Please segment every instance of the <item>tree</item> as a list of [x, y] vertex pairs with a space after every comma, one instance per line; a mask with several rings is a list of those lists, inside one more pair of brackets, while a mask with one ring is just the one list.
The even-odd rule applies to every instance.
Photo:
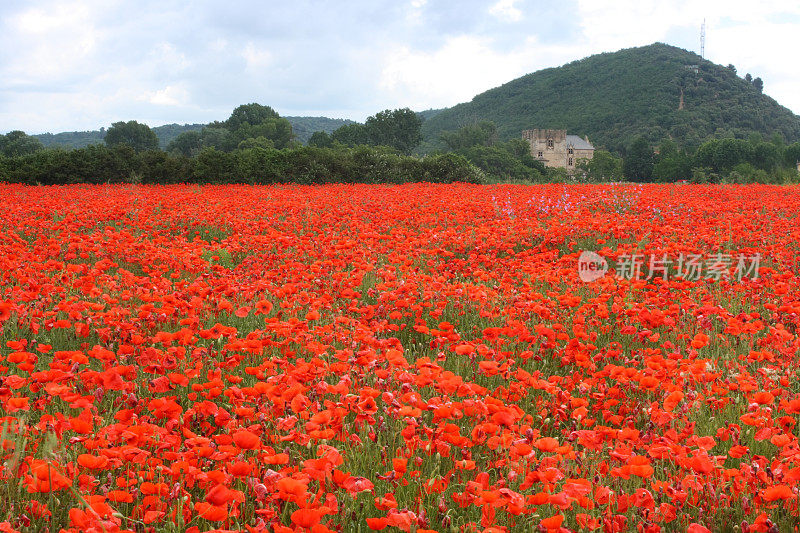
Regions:
[[421, 131], [422, 123], [420, 116], [409, 108], [393, 110], [385, 110], [367, 118], [365, 125], [370, 144], [393, 147], [403, 154], [410, 154], [413, 149], [420, 144], [422, 137]]
[[682, 180], [689, 180], [692, 176], [692, 159], [684, 153], [677, 151], [666, 156], [661, 153], [653, 168], [653, 178], [659, 181], [672, 182]]
[[450, 149], [455, 151], [470, 148], [477, 145], [488, 146], [492, 146], [497, 140], [497, 128], [494, 122], [488, 121], [482, 121], [464, 126], [455, 131], [442, 132], [440, 138]]
[[638, 137], [631, 145], [628, 150], [623, 161], [623, 173], [624, 177], [632, 181], [649, 181], [652, 177], [654, 162], [654, 154], [652, 148], [648, 142], [644, 137]]
[[201, 131], [188, 131], [178, 135], [167, 147], [167, 152], [180, 154], [189, 157], [195, 156], [203, 148], [203, 137]]
[[274, 142], [264, 136], [259, 136], [257, 137], [250, 137], [239, 142], [237, 149], [244, 150], [252, 148], [261, 148], [270, 149], [275, 147]]
[[744, 78], [748, 83], [752, 83], [753, 79], [751, 74], [747, 72]]
[[752, 163], [756, 168], [768, 171], [773, 171], [781, 162], [781, 149], [775, 144], [767, 142], [762, 142], [754, 145]]
[[110, 147], [121, 144], [125, 144], [131, 146], [136, 152], [140, 152], [148, 150], [157, 150], [159, 146], [158, 138], [151, 128], [145, 124], [141, 124], [134, 120], [126, 122], [116, 122], [108, 129], [105, 138], [106, 145]]
[[229, 135], [223, 143], [223, 149], [226, 151], [231, 151], [235, 149], [244, 141], [248, 139], [262, 137], [272, 142], [275, 148], [281, 149], [287, 146], [293, 137], [292, 127], [290, 122], [283, 118], [267, 118], [258, 123], [254, 124], [243, 122], [236, 130], [231, 130]]
[[201, 131], [202, 144], [202, 148], [212, 147], [218, 150], [222, 150], [227, 146], [233, 144], [229, 139], [231, 138], [231, 132], [220, 123], [211, 123]]
[[713, 166], [716, 171], [721, 171], [725, 172], [729, 171], [735, 166], [740, 163], [753, 161], [754, 157], [754, 150], [752, 145], [748, 142], [741, 139], [726, 138], [717, 141], [713, 141], [716, 145], [713, 158]]
[[763, 91], [763, 85], [764, 87], [763, 81], [760, 77], [756, 77], [753, 81], [753, 85], [756, 90], [760, 93], [764, 92]]
[[610, 152], [603, 150], [596, 150], [593, 155], [592, 159], [582, 159], [578, 161], [577, 168], [585, 173], [588, 179], [592, 181], [618, 181], [622, 179], [622, 159], [613, 156]]
[[9, 157], [17, 157], [32, 154], [44, 148], [40, 140], [36, 137], [30, 136], [19, 130], [14, 130], [5, 135], [0, 135], [0, 154]]
[[790, 167], [794, 168], [800, 161], [800, 142], [796, 142], [784, 148], [784, 160], [786, 164]]
[[332, 140], [346, 146], [353, 146], [370, 144], [370, 138], [365, 125], [354, 123], [342, 126], [334, 131], [331, 135]]
[[333, 146], [333, 140], [327, 132], [323, 131], [315, 131], [311, 136], [308, 141], [308, 146], [314, 146], [318, 147], [329, 148]]
[[536, 168], [526, 165], [502, 145], [492, 146], [475, 145], [467, 149], [459, 151], [458, 155], [464, 156], [468, 161], [483, 171], [486, 175], [498, 180], [506, 180], [510, 179], [536, 181], [541, 180], [543, 172]]
[[245, 124], [254, 125], [260, 124], [267, 120], [280, 118], [279, 114], [270, 106], [266, 106], [256, 103], [252, 103], [239, 106], [235, 108], [230, 116], [224, 124], [225, 127], [232, 131], [235, 131]]
[[473, 183], [480, 183], [486, 180], [483, 174], [465, 158], [453, 153], [447, 153], [445, 154], [438, 154], [427, 157], [423, 160], [423, 164], [425, 171], [425, 180], [435, 183], [468, 182]]

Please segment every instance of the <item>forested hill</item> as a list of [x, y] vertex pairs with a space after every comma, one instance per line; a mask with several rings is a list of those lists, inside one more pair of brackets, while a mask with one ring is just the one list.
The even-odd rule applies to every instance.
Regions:
[[[95, 144], [103, 144], [106, 133], [105, 128], [98, 130], [86, 131], [63, 132], [54, 134], [50, 133], [32, 135], [40, 140], [45, 147], [82, 148]], [[159, 145], [161, 149], [165, 149], [168, 144], [176, 137], [183, 132], [195, 130], [200, 130], [206, 125], [202, 124], [169, 124], [151, 128], [159, 140]]]
[[343, 119], [335, 119], [324, 117], [286, 116], [285, 118], [291, 123], [293, 132], [297, 139], [305, 145], [313, 133], [319, 131], [323, 131], [329, 134], [342, 126], [353, 123], [353, 120]]
[[730, 133], [743, 138], [756, 131], [769, 138], [777, 132], [788, 142], [800, 140], [800, 117], [761, 92], [761, 79], [745, 80], [746, 72], [737, 74], [735, 68], [717, 65], [691, 52], [661, 43], [596, 55], [561, 66], [532, 73], [475, 96], [472, 101], [443, 110], [423, 123], [423, 136], [427, 148], [441, 146], [440, 134], [483, 120], [494, 121], [501, 140], [520, 137], [522, 130], [536, 128], [566, 128], [569, 133], [588, 136], [595, 145], [614, 150], [620, 150], [635, 137], [642, 135], [654, 143], [670, 136], [680, 144], [696, 145], [703, 139]]
[[[39, 139], [45, 147], [82, 148], [94, 144], [104, 144], [105, 128], [101, 130], [38, 134], [33, 136]], [[325, 117], [310, 117], [288, 116], [286, 118], [292, 124], [293, 132], [297, 139], [305, 144], [315, 131], [325, 131], [329, 133], [344, 125], [351, 123], [353, 121], [342, 119], [333, 119]], [[160, 149], [165, 149], [179, 134], [189, 131], [201, 131], [205, 124], [169, 124], [152, 128], [159, 140]]]

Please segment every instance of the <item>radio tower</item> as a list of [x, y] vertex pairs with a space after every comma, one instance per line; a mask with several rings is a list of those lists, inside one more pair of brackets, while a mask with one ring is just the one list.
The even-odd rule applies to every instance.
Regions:
[[706, 35], [706, 27], [705, 18], [701, 26], [700, 44], [701, 46], [701, 58], [705, 59], [704, 58], [705, 39]]

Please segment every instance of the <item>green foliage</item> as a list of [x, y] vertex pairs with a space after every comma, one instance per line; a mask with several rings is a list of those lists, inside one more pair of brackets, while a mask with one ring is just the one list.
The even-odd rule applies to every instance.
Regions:
[[365, 125], [356, 123], [352, 123], [343, 126], [332, 132], [331, 137], [332, 140], [345, 146], [351, 147], [361, 145], [366, 145], [370, 144], [370, 139]]
[[785, 147], [780, 139], [775, 139], [771, 142], [763, 142], [760, 136], [753, 135], [748, 141], [730, 138], [709, 140], [699, 147], [694, 157], [694, 165], [700, 167], [707, 167], [720, 174], [726, 174], [742, 163], [746, 163], [757, 169], [773, 174], [779, 167], [784, 166], [791, 168], [793, 165], [792, 158], [800, 155], [800, 142]]
[[585, 159], [579, 160], [576, 166], [579, 172], [583, 172], [589, 181], [599, 182], [612, 181], [621, 181], [623, 177], [622, 168], [622, 159], [614, 156], [610, 152], [603, 150], [596, 150], [593, 155], [593, 159]]
[[400, 153], [409, 154], [422, 141], [421, 129], [423, 121], [415, 112], [408, 108], [392, 110], [385, 110], [367, 118], [365, 125], [370, 144], [378, 146], [389, 146], [397, 149]]
[[685, 153], [676, 151], [668, 154], [661, 153], [656, 159], [653, 169], [652, 176], [655, 180], [660, 181], [672, 182], [684, 180], [689, 180], [692, 176], [692, 158]]
[[201, 132], [192, 130], [182, 133], [169, 143], [166, 150], [171, 153], [183, 155], [187, 157], [192, 157], [198, 154], [203, 146], [203, 136]]
[[488, 121], [481, 121], [474, 124], [464, 126], [453, 132], [442, 132], [441, 139], [447, 146], [451, 150], [455, 151], [467, 149], [477, 145], [484, 146], [491, 146], [497, 142], [497, 127], [494, 122]]
[[479, 183], [485, 179], [481, 172], [474, 167], [466, 158], [452, 153], [431, 155], [423, 159], [423, 165], [425, 173], [425, 181], [436, 183], [447, 183], [459, 181], [466, 182]]
[[[39, 134], [32, 136], [39, 139], [45, 147], [61, 147], [67, 149], [82, 148], [94, 144], [102, 144], [105, 136], [105, 128], [98, 130]], [[307, 143], [313, 133], [317, 131], [323, 131], [329, 134], [339, 127], [354, 122], [346, 119], [333, 119], [325, 117], [310, 117], [288, 116], [284, 118], [290, 122], [294, 136], [303, 143]], [[198, 132], [208, 125], [205, 124], [170, 124], [151, 128], [158, 136], [160, 148], [171, 151], [170, 144], [180, 135], [187, 132]]]
[[[691, 52], [658, 43], [649, 46], [596, 55], [556, 68], [545, 69], [522, 77], [478, 95], [470, 101], [442, 111], [426, 120], [422, 128], [426, 150], [446, 148], [440, 135], [480, 121], [493, 121], [497, 126], [498, 139], [505, 140], [519, 137], [523, 130], [533, 128], [557, 128], [588, 135], [596, 147], [622, 153], [635, 137], [643, 136], [653, 145], [670, 136], [682, 147], [691, 150], [707, 138], [731, 135], [742, 139], [755, 131], [768, 136], [776, 132], [790, 142], [800, 141], [800, 118], [759, 91], [759, 87], [740, 78], [730, 69], [710, 62]], [[684, 109], [678, 108], [683, 93]]]
[[43, 149], [43, 145], [37, 138], [30, 136], [19, 130], [14, 130], [5, 135], [0, 135], [0, 154], [6, 157], [14, 157], [32, 154]]
[[273, 183], [283, 181], [282, 177], [286, 175], [287, 162], [286, 161], [285, 152], [271, 148], [254, 147], [234, 152], [234, 159], [235, 177], [247, 183]]
[[626, 153], [623, 162], [623, 176], [631, 181], [648, 181], [653, 177], [654, 159], [654, 155], [653, 150], [648, 141], [643, 137], [639, 137], [631, 144]]
[[256, 137], [250, 137], [240, 141], [237, 147], [239, 150], [251, 148], [275, 148], [275, 143], [271, 140], [264, 136], [260, 136]]
[[771, 171], [778, 167], [782, 162], [782, 152], [779, 146], [768, 142], [759, 142], [753, 148], [752, 162], [754, 166], [765, 171]]
[[159, 145], [158, 139], [156, 135], [149, 126], [140, 123], [134, 120], [126, 122], [116, 122], [107, 131], [104, 139], [107, 146], [111, 147], [122, 144], [128, 145], [137, 152], [158, 149]]
[[329, 135], [334, 131], [342, 126], [355, 122], [345, 119], [335, 119], [324, 117], [310, 117], [288, 116], [285, 117], [291, 124], [292, 130], [297, 140], [307, 145], [315, 132], [323, 132]]
[[505, 143], [497, 143], [497, 129], [494, 123], [489, 121], [482, 121], [477, 123], [464, 126], [455, 131], [442, 133], [441, 138], [449, 148], [478, 168], [492, 181], [536, 181], [541, 180], [546, 171], [544, 165], [530, 155], [530, 145], [522, 139], [512, 139]]
[[[407, 108], [393, 110], [385, 110], [367, 118], [365, 124], [352, 123], [342, 126], [331, 133], [330, 138], [333, 143], [338, 143], [344, 146], [351, 147], [364, 145], [389, 147], [408, 156], [421, 141], [421, 132], [422, 118], [416, 113]], [[328, 142], [318, 137], [316, 142]]]
[[308, 146], [314, 146], [324, 148], [329, 148], [333, 147], [334, 142], [331, 136], [327, 132], [323, 131], [314, 132], [308, 140]]
[[293, 137], [291, 125], [288, 120], [281, 118], [267, 118], [257, 124], [243, 123], [236, 129], [230, 130], [222, 144], [223, 151], [231, 151], [235, 149], [244, 141], [248, 139], [263, 138], [272, 142], [275, 148], [282, 148], [286, 147]]
[[125, 182], [130, 181], [132, 176], [140, 170], [143, 165], [138, 158], [147, 152], [137, 155], [133, 149], [125, 143], [111, 147], [96, 145], [70, 151], [58, 148], [41, 150], [34, 153], [4, 160], [5, 178], [10, 181], [33, 184], [51, 184]]
[[795, 167], [800, 161], [800, 142], [795, 142], [785, 148], [784, 153], [784, 162], [787, 166], [791, 167]]
[[129, 145], [120, 144], [113, 147], [97, 145], [69, 151], [62, 149], [44, 149], [32, 154], [10, 158], [0, 156], [0, 179], [31, 184], [52, 184], [121, 182], [164, 183], [194, 182], [199, 183], [298, 183], [307, 184], [336, 182], [353, 183], [399, 183], [425, 181], [444, 183], [454, 181], [481, 182], [485, 175], [462, 157], [454, 154], [443, 154], [420, 158], [400, 155], [393, 148], [364, 146], [348, 149], [338, 145], [333, 148], [295, 146], [291, 148], [279, 149], [257, 145], [227, 152], [210, 147], [202, 148], [193, 159], [177, 153], [152, 150], [136, 153]]
[[[33, 135], [40, 140], [45, 147], [58, 147], [68, 149], [72, 149], [83, 148], [95, 144], [103, 144], [106, 132], [105, 128], [101, 128], [101, 130], [64, 132], [54, 134], [50, 133]], [[158, 138], [160, 148], [166, 149], [173, 140], [184, 132], [201, 130], [204, 126], [203, 124], [169, 124], [151, 128]]]
[[231, 131], [235, 131], [247, 125], [252, 126], [260, 124], [272, 119], [280, 118], [279, 114], [269, 106], [265, 106], [257, 103], [251, 103], [238, 106], [233, 111], [230, 116], [224, 124], [227, 129]]
[[215, 183], [234, 182], [236, 177], [233, 172], [235, 168], [233, 158], [227, 154], [212, 147], [207, 147], [202, 149], [195, 159], [192, 175], [195, 181]]
[[475, 145], [469, 148], [456, 152], [484, 172], [490, 178], [495, 180], [532, 181], [541, 181], [544, 171], [543, 166], [528, 155], [524, 163], [522, 158], [516, 157], [505, 145], [493, 146]]

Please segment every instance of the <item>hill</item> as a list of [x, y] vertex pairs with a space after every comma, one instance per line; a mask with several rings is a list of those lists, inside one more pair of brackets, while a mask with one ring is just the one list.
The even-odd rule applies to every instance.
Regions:
[[523, 130], [534, 128], [565, 128], [572, 134], [587, 135], [596, 146], [619, 151], [636, 136], [642, 135], [654, 142], [670, 137], [680, 144], [696, 146], [704, 138], [732, 134], [742, 139], [755, 132], [771, 138], [777, 131], [787, 142], [800, 141], [800, 117], [762, 93], [755, 84], [738, 76], [734, 68], [717, 65], [691, 52], [661, 43], [591, 56], [559, 67], [546, 69], [526, 75], [476, 96], [470, 101], [441, 111], [424, 122], [422, 131], [426, 149], [441, 147], [440, 134], [483, 120], [495, 121], [500, 140], [518, 138]]
[[[32, 136], [39, 139], [45, 147], [82, 148], [95, 144], [103, 144], [106, 132], [104, 127], [99, 130], [38, 134]], [[325, 117], [312, 117], [286, 116], [292, 126], [296, 138], [305, 144], [315, 131], [325, 131], [329, 134], [341, 126], [354, 122], [346, 119], [333, 119]], [[152, 128], [159, 139], [159, 147], [164, 150], [170, 142], [180, 134], [188, 131], [201, 130], [206, 124], [169, 124]]]
[[325, 117], [286, 116], [285, 118], [292, 124], [293, 133], [300, 142], [306, 144], [313, 133], [319, 131], [323, 131], [329, 134], [344, 125], [353, 123], [353, 120], [343, 119], [333, 119]]
[[[82, 148], [95, 144], [104, 144], [104, 139], [106, 134], [105, 127], [99, 130], [64, 132], [54, 134], [50, 133], [32, 135], [40, 140], [45, 147]], [[152, 128], [159, 139], [159, 145], [161, 149], [165, 149], [168, 144], [176, 137], [183, 132], [195, 130], [200, 130], [206, 125], [202, 124], [168, 124]]]

